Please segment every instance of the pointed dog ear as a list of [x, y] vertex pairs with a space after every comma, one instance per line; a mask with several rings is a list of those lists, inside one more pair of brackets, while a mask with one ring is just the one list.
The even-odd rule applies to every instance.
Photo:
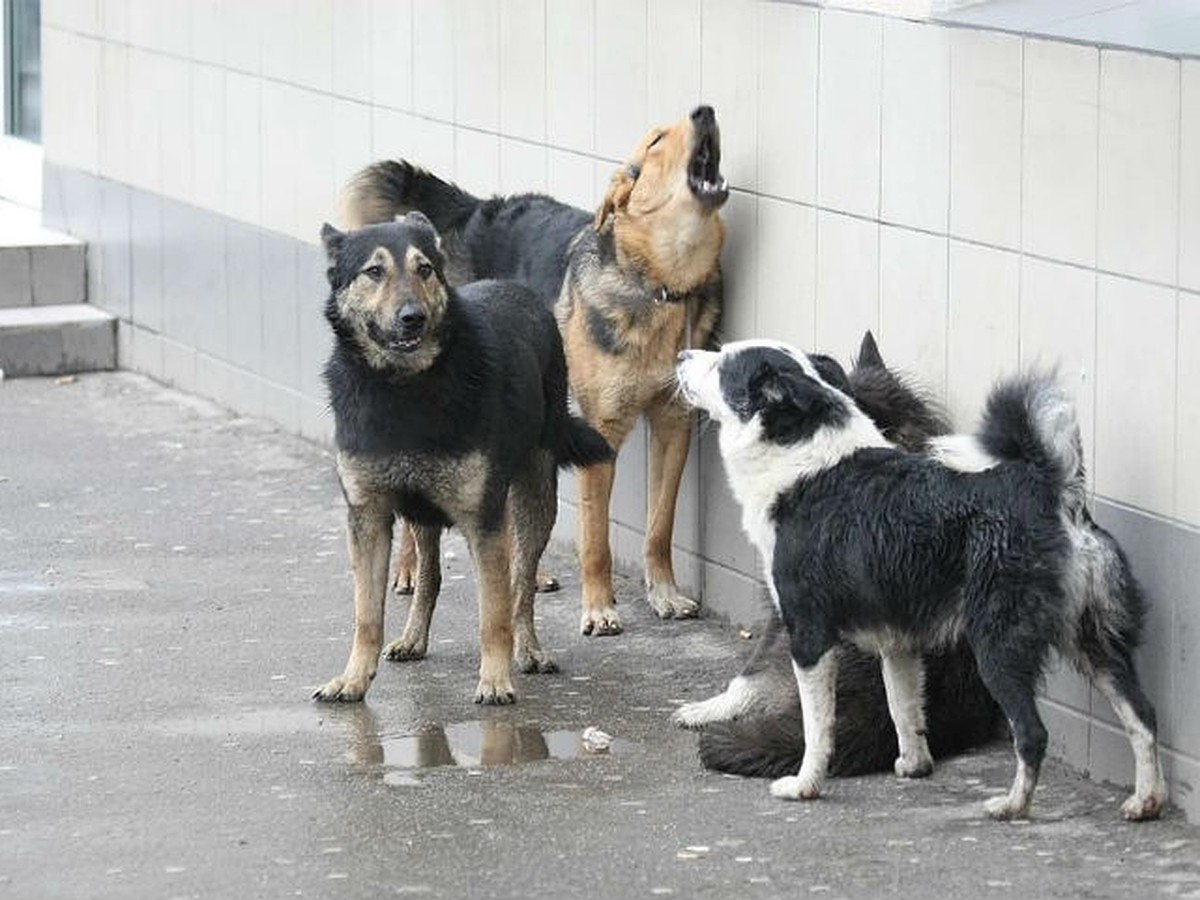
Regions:
[[872, 333], [869, 329], [863, 337], [855, 364], [855, 368], [886, 368], [885, 364]]
[[331, 261], [335, 260], [343, 245], [346, 235], [327, 222], [323, 224], [320, 232], [320, 236], [328, 257]]
[[596, 211], [594, 222], [594, 228], [598, 231], [602, 228], [608, 216], [624, 208], [640, 174], [640, 165], [636, 162], [630, 162], [614, 172], [611, 178], [608, 190], [601, 204]]

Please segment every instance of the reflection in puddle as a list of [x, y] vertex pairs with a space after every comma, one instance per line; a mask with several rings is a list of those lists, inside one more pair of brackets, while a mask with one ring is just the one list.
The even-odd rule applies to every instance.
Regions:
[[419, 782], [406, 771], [448, 766], [471, 767], [506, 766], [552, 759], [571, 759], [598, 755], [585, 747], [580, 731], [543, 731], [535, 726], [496, 721], [473, 721], [443, 726], [429, 725], [412, 734], [374, 736], [361, 742], [347, 754], [347, 758], [356, 763], [382, 767], [391, 771], [385, 774], [384, 780], [391, 784], [414, 784]]

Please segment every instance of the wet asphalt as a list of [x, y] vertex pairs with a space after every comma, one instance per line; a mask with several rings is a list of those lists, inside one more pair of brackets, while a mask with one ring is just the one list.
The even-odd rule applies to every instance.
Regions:
[[[794, 805], [770, 798], [765, 782], [707, 774], [697, 763], [694, 738], [666, 721], [677, 703], [720, 691], [749, 647], [723, 621], [660, 622], [639, 598], [637, 578], [621, 578], [617, 589], [627, 632], [612, 639], [577, 635], [579, 589], [573, 558], [560, 550], [549, 559], [565, 588], [539, 600], [539, 634], [563, 667], [559, 675], [517, 676], [518, 704], [484, 710], [471, 702], [477, 667], [476, 611], [464, 544], [448, 539], [444, 582], [427, 660], [384, 664], [364, 704], [326, 707], [308, 699], [314, 687], [340, 671], [349, 648], [352, 610], [341, 497], [327, 450], [129, 373], [84, 376], [70, 383], [36, 379], [0, 382], [0, 669], [8, 695], [0, 710], [0, 898], [633, 897], [1200, 897], [1200, 832], [1173, 809], [1159, 822], [1130, 826], [1119, 819], [1120, 789], [1087, 781], [1062, 765], [1047, 764], [1029, 822], [997, 824], [982, 818], [981, 799], [1005, 788], [1012, 774], [1011, 751], [1002, 744], [944, 763], [925, 781], [903, 781], [887, 775], [833, 781], [821, 801]], [[588, 753], [580, 737], [591, 726], [615, 738], [607, 753]], [[389, 604], [389, 636], [399, 632], [405, 601]]]

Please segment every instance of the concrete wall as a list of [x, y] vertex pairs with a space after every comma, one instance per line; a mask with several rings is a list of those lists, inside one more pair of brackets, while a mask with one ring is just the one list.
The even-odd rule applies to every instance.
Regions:
[[[651, 123], [676, 119], [701, 99], [716, 106], [729, 178], [726, 337], [771, 336], [848, 358], [865, 328], [874, 329], [885, 356], [930, 384], [966, 428], [994, 377], [1034, 361], [1057, 361], [1079, 404], [1099, 519], [1122, 538], [1154, 601], [1141, 668], [1158, 709], [1175, 799], [1197, 817], [1200, 774], [1200, 599], [1200, 469], [1189, 464], [1200, 450], [1200, 368], [1194, 349], [1200, 341], [1200, 61], [782, 3], [747, 0], [224, 0], [47, 0], [44, 5], [46, 220], [92, 241], [91, 299], [122, 317], [122, 363], [318, 439], [330, 435], [318, 373], [329, 343], [319, 314], [325, 291], [316, 235], [345, 176], [378, 156], [406, 155], [478, 192], [540, 189], [587, 208], [594, 206], [611, 171]], [[757, 567], [724, 484], [713, 440], [704, 437], [692, 453], [679, 515], [677, 557], [682, 578], [711, 607], [738, 620], [756, 616]], [[1108, 709], [1077, 675], [1057, 672], [1045, 691], [1055, 751], [1099, 777], [1128, 781], [1133, 763]], [[622, 456], [612, 530], [619, 557], [636, 565], [644, 516], [645, 438], [638, 432]], [[574, 533], [570, 481], [558, 536]]]

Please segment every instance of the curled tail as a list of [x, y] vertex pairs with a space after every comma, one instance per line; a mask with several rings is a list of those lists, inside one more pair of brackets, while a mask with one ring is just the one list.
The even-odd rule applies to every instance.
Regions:
[[989, 396], [977, 439], [987, 453], [999, 460], [1025, 461], [1066, 489], [1082, 493], [1084, 478], [1082, 446], [1074, 403], [1052, 374], [1028, 373], [998, 384]]
[[478, 198], [422, 168], [404, 160], [385, 160], [373, 164], [356, 173], [343, 189], [340, 202], [342, 217], [348, 228], [359, 228], [368, 224], [390, 221], [400, 214], [417, 209], [429, 218], [438, 232], [443, 234], [460, 229], [481, 202]]

